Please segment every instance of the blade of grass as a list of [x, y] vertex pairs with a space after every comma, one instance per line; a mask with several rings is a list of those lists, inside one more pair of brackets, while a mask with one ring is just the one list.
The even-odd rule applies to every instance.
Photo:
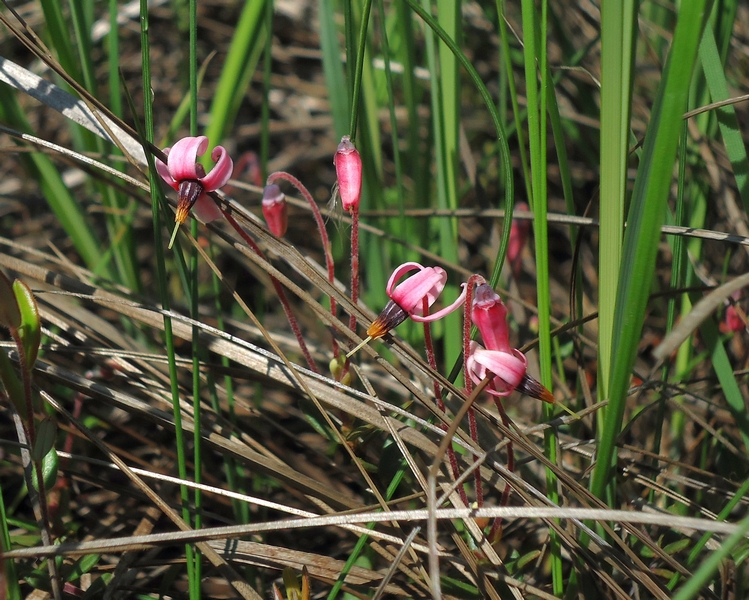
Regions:
[[[730, 104], [716, 109], [717, 117], [727, 154], [732, 166], [738, 190], [742, 200], [745, 212], [749, 213], [749, 161], [734, 105]], [[712, 29], [706, 28], [700, 45], [699, 54], [712, 101], [717, 102], [730, 98], [723, 66]]]
[[709, 11], [710, 0], [697, 0], [681, 5], [672, 45], [648, 126], [640, 166], [637, 173], [624, 241], [623, 256], [615, 311], [612, 364], [609, 387], [609, 406], [599, 441], [597, 457], [591, 480], [591, 492], [602, 499], [606, 490], [613, 492], [611, 479], [616, 459], [616, 443], [623, 419], [628, 387], [635, 358], [654, 271], [661, 225], [664, 221], [679, 134], [698, 46]]
[[[106, 265], [99, 266], [102, 245], [77, 201], [70, 193], [54, 164], [46, 155], [32, 152], [29, 156], [22, 155], [20, 159], [30, 178], [38, 183], [46, 200], [86, 265], [98, 274], [111, 279], [113, 275]], [[30, 131], [29, 125], [15, 97], [4, 92], [0, 97], [0, 115], [3, 121], [18, 130], [26, 132]]]
[[265, 0], [246, 0], [234, 33], [210, 109], [210, 121], [205, 133], [215, 145], [223, 140], [229, 125], [233, 122], [238, 106], [238, 100], [244, 95], [247, 84], [256, 65], [263, 47], [262, 39]]
[[333, 0], [320, 0], [319, 8], [320, 40], [323, 57], [323, 70], [327, 87], [329, 91], [329, 97], [336, 135], [337, 139], [345, 134], [350, 124], [350, 106], [349, 95], [342, 92], [348, 89], [343, 67], [341, 63], [340, 52], [336, 32], [335, 17], [333, 7]]
[[701, 588], [709, 584], [715, 572], [717, 572], [723, 561], [729, 557], [739, 543], [744, 542], [746, 536], [749, 531], [749, 517], [745, 517], [739, 524], [739, 529], [723, 541], [719, 548], [712, 553], [702, 564], [689, 581], [673, 596], [673, 600], [689, 600], [698, 596], [700, 592]]
[[[599, 314], [598, 357], [598, 380], [599, 398], [607, 399], [614, 332], [614, 317], [622, 252], [627, 174], [627, 163], [630, 134], [630, 120], [632, 93], [633, 66], [635, 58], [635, 47], [637, 3], [633, 0], [622, 2], [603, 2], [601, 9], [601, 68], [600, 189]], [[602, 432], [606, 409], [597, 412], [599, 436]]]

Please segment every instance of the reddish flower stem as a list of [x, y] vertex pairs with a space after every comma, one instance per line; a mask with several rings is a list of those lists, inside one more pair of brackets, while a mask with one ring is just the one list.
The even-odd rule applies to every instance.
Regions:
[[[272, 184], [279, 180], [284, 180], [288, 182], [296, 188], [308, 203], [311, 209], [319, 231], [326, 264], [329, 282], [333, 285], [335, 285], [334, 263], [328, 235], [321, 213], [317, 204], [308, 190], [296, 177], [286, 172], [280, 171], [269, 174], [267, 180], [267, 185]], [[339, 346], [334, 332], [331, 328], [332, 346], [334, 357], [338, 358], [339, 352]], [[337, 307], [336, 299], [331, 296], [329, 297], [331, 314], [336, 317]]]
[[[309, 369], [318, 374], [319, 372], [306, 345], [297, 321], [293, 314], [287, 297], [283, 288], [278, 280], [270, 274], [271, 281], [282, 305], [292, 330], [299, 344], [301, 350], [307, 362]], [[228, 222], [257, 255], [265, 260], [265, 256], [254, 240], [250, 237], [233, 217], [221, 207], [221, 211]]]
[[[350, 214], [352, 219], [351, 238], [351, 297], [353, 305], [357, 305], [359, 294], [359, 216], [358, 205], [351, 209]], [[354, 332], [357, 320], [355, 314], [350, 314], [349, 327]]]
[[[479, 275], [472, 275], [469, 279], [466, 285], [465, 308], [464, 312], [463, 333], [463, 359], [464, 385], [466, 390], [466, 394], [470, 395], [473, 389], [473, 383], [470, 377], [467, 363], [470, 347], [472, 322], [471, 319], [471, 312], [474, 287], [482, 283], [485, 283], [485, 279]], [[469, 432], [471, 439], [478, 444], [478, 430], [474, 408], [470, 408], [468, 412]], [[474, 470], [474, 477], [476, 492], [476, 500], [478, 507], [483, 506], [483, 490], [481, 478], [480, 469]], [[478, 459], [474, 455], [474, 463]]]
[[[436, 357], [433, 344], [429, 322], [424, 322], [424, 332], [426, 351], [429, 365], [435, 371], [437, 370]], [[448, 447], [447, 453], [454, 479], [457, 480], [459, 476], [459, 468], [456, 456], [452, 447]], [[445, 408], [441, 388], [436, 378], [433, 382], [435, 398], [438, 407], [444, 414]], [[468, 500], [464, 485], [462, 485], [457, 489], [466, 508], [469, 506]], [[428, 300], [425, 296], [422, 301], [423, 311], [424, 316], [428, 315], [429, 307]], [[440, 421], [440, 427], [446, 432], [448, 428], [446, 423]]]

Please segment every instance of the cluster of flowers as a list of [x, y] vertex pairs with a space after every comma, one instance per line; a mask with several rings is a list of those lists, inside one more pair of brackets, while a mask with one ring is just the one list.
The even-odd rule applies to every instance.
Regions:
[[[553, 396], [546, 388], [527, 374], [527, 360], [523, 354], [510, 346], [506, 307], [497, 293], [479, 276], [470, 309], [471, 320], [481, 334], [484, 346], [474, 341], [467, 342], [467, 372], [474, 384], [491, 375], [488, 391], [495, 396], [506, 396], [516, 389], [544, 401], [553, 402]], [[184, 222], [192, 209], [202, 221], [209, 222], [222, 216], [220, 210], [207, 194], [225, 185], [233, 173], [233, 163], [223, 146], [216, 146], [210, 154], [215, 166], [207, 174], [198, 160], [208, 149], [208, 138], [203, 136], [185, 138], [164, 150], [168, 163], [157, 161], [157, 169], [162, 178], [180, 195], [175, 219], [178, 225]], [[441, 318], [460, 307], [465, 301], [468, 284], [462, 284], [463, 292], [452, 304], [432, 314], [424, 314], [435, 302], [445, 286], [448, 274], [441, 267], [426, 267], [414, 262], [407, 262], [396, 269], [389, 279], [386, 291], [391, 300], [367, 330], [367, 340], [380, 338], [409, 317], [418, 322], [431, 322]], [[362, 160], [348, 136], [343, 136], [334, 158], [338, 181], [338, 190], [344, 210], [357, 214], [361, 187]], [[285, 234], [289, 222], [284, 194], [271, 176], [263, 192], [262, 208], [269, 230], [278, 237]], [[401, 277], [413, 271], [417, 272], [396, 286]], [[512, 255], [520, 255], [517, 249]]]
[[[216, 146], [211, 153], [211, 159], [217, 164], [207, 173], [198, 160], [208, 149], [209, 140], [206, 136], [185, 137], [164, 150], [168, 162], [156, 161], [157, 171], [168, 185], [178, 192], [179, 201], [175, 219], [178, 225], [184, 222], [192, 209], [203, 222], [210, 222], [221, 217], [221, 211], [209, 197], [207, 193], [215, 191], [227, 184], [233, 172], [234, 164], [224, 147]], [[361, 189], [361, 159], [349, 137], [344, 135], [334, 158], [338, 179], [338, 190], [344, 210], [350, 212], [358, 207]], [[285, 234], [288, 224], [288, 212], [284, 195], [277, 184], [270, 184], [264, 187], [262, 210], [269, 229], [273, 234], [280, 237]]]
[[[555, 402], [552, 393], [527, 373], [527, 360], [521, 352], [510, 345], [507, 318], [507, 310], [501, 298], [482, 278], [478, 277], [479, 283], [473, 292], [470, 313], [472, 322], [478, 328], [485, 346], [470, 340], [466, 362], [468, 375], [476, 385], [488, 376], [492, 376], [488, 388], [489, 393], [498, 396], [506, 396], [516, 389], [526, 394], [550, 403]], [[439, 319], [454, 311], [464, 303], [468, 284], [462, 284], [463, 292], [452, 304], [432, 314], [424, 315], [424, 306], [431, 307], [446, 285], [448, 275], [441, 267], [425, 267], [417, 263], [410, 262], [402, 265], [394, 271], [388, 282], [386, 292], [391, 299], [367, 331], [368, 339], [378, 339], [408, 318], [418, 322], [431, 322]], [[416, 273], [398, 285], [397, 281], [405, 274], [415, 269]]]

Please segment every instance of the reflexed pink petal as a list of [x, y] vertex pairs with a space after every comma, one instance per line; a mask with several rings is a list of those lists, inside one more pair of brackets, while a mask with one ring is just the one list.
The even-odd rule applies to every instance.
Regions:
[[389, 297], [395, 287], [395, 283], [406, 273], [413, 270], [423, 270], [424, 268], [421, 264], [414, 262], [407, 262], [402, 264], [394, 270], [389, 279], [386, 288], [386, 292]]
[[508, 353], [512, 351], [509, 341], [509, 333], [507, 323], [507, 310], [498, 294], [487, 284], [480, 284], [475, 291], [471, 315], [473, 322], [480, 331], [483, 341], [487, 349]]
[[513, 389], [519, 384], [526, 372], [527, 364], [525, 357], [518, 350], [513, 350], [512, 354], [498, 351], [489, 350], [478, 348], [473, 352], [473, 360], [487, 371], [492, 373], [498, 377], [509, 387]]
[[[422, 314], [422, 299], [426, 297], [430, 306], [434, 303], [447, 282], [447, 273], [439, 267], [424, 267], [417, 263], [405, 263], [394, 271], [388, 283], [387, 293], [402, 309], [410, 314]], [[418, 272], [399, 284], [393, 289], [395, 282], [404, 274], [412, 270], [418, 270]]]
[[469, 354], [467, 365], [470, 377], [477, 385], [490, 373], [494, 374], [493, 384], [496, 390], [488, 389], [489, 393], [499, 396], [507, 396], [523, 381], [526, 375], [527, 363], [524, 355], [515, 349], [510, 353], [487, 350], [473, 340], [469, 347]]
[[200, 179], [201, 175], [197, 168], [197, 157], [205, 153], [208, 145], [208, 138], [204, 136], [184, 138], [175, 143], [170, 152], [168, 158], [168, 167], [170, 175], [177, 181], [181, 181], [187, 179], [192, 179], [196, 180]]
[[338, 192], [340, 196], [343, 209], [350, 213], [353, 210], [358, 210], [360, 200], [362, 181], [362, 161], [359, 153], [351, 141], [349, 136], [343, 136], [334, 157], [334, 161], [338, 182]]
[[[466, 283], [461, 284], [462, 292], [454, 302], [440, 310], [425, 317], [420, 315], [424, 314], [422, 309], [418, 310], [418, 314], [411, 313], [412, 320], [419, 322], [432, 322], [444, 317], [457, 309], [464, 302], [466, 294]], [[430, 300], [430, 305], [435, 301], [429, 296]]]
[[231, 177], [233, 170], [233, 162], [223, 146], [216, 146], [211, 153], [211, 159], [216, 163], [209, 173], [200, 179], [204, 186], [206, 192], [214, 191], [225, 185]]
[[[159, 174], [166, 183], [174, 189], [177, 190], [179, 189], [180, 182], [176, 181], [171, 175], [167, 165], [157, 158], [155, 161], [155, 166]], [[167, 161], [171, 150], [171, 148], [165, 148], [163, 151], [167, 157]]]
[[199, 219], [205, 223], [207, 223], [220, 218], [222, 214], [219, 208], [214, 201], [214, 200], [204, 193], [198, 199], [192, 209]]

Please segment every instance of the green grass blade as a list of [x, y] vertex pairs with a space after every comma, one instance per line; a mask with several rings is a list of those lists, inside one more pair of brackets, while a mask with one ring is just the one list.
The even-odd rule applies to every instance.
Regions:
[[210, 122], [205, 134], [214, 145], [224, 139], [227, 129], [234, 119], [238, 106], [238, 100], [244, 95], [245, 90], [263, 47], [261, 35], [265, 4], [265, 0], [246, 0], [235, 31], [219, 80], [210, 110]]
[[709, 558], [705, 560], [689, 581], [673, 596], [673, 600], [689, 600], [698, 596], [702, 587], [710, 584], [713, 576], [720, 567], [722, 562], [727, 559], [738, 544], [744, 541], [746, 536], [749, 531], [749, 516], [740, 522], [738, 530], [723, 541], [719, 548], [712, 553]]
[[[550, 328], [551, 302], [549, 274], [549, 257], [547, 211], [547, 95], [550, 82], [548, 76], [546, 46], [547, 18], [547, 3], [543, 1], [540, 16], [533, 0], [522, 0], [523, 47], [526, 91], [528, 107], [527, 117], [532, 197], [533, 222], [536, 257], [536, 280], [539, 333], [539, 361], [541, 381], [549, 390], [553, 387], [551, 353], [552, 349]], [[560, 542], [558, 536], [550, 533], [550, 552], [553, 590], [556, 596], [564, 595], [564, 587]], [[546, 453], [552, 464], [557, 461], [557, 434], [552, 428], [545, 431], [544, 443]], [[546, 469], [546, 494], [554, 504], [560, 503], [557, 488], [557, 478], [551, 470]], [[553, 416], [553, 406], [543, 406], [544, 418], [549, 421]]]
[[612, 365], [609, 390], [610, 403], [599, 441], [598, 455], [591, 482], [591, 490], [597, 497], [602, 497], [609, 484], [616, 457], [616, 440], [621, 429], [630, 378], [635, 359], [654, 271], [661, 226], [664, 220], [683, 113], [686, 107], [691, 77], [703, 28], [709, 13], [709, 0], [696, 0], [681, 5], [672, 45], [653, 108], [635, 184], [624, 241], [623, 258], [615, 311]]
[[[32, 153], [28, 156], [20, 156], [21, 160], [30, 178], [38, 182], [43, 194], [52, 210], [84, 261], [95, 272], [101, 256], [102, 245], [96, 236], [79, 204], [70, 193], [54, 164], [46, 155], [39, 153]], [[4, 122], [21, 131], [30, 131], [29, 125], [14, 96], [10, 94], [0, 94], [0, 112]], [[98, 271], [101, 276], [111, 277], [111, 273], [106, 266], [101, 266]]]
[[337, 32], [333, 7], [333, 0], [320, 0], [319, 9], [320, 36], [323, 59], [323, 70], [327, 87], [329, 91], [329, 97], [336, 135], [340, 137], [346, 134], [349, 124], [349, 112], [350, 106], [348, 94], [342, 93], [348, 89], [343, 67], [341, 63], [340, 54], [336, 32]]
[[[717, 117], [727, 154], [732, 166], [739, 193], [743, 202], [744, 210], [749, 214], [749, 162], [734, 106], [730, 104], [716, 109]], [[723, 66], [712, 29], [706, 29], [702, 39], [699, 52], [704, 74], [709, 88], [711, 98], [714, 103], [726, 100], [730, 97]]]
[[[635, 57], [635, 43], [637, 3], [633, 0], [622, 2], [604, 2], [601, 11], [601, 88], [600, 179], [599, 328], [598, 345], [598, 388], [600, 398], [607, 398], [614, 332], [614, 317], [624, 230], [624, 220], [632, 88], [632, 68]], [[599, 425], [603, 424], [605, 409], [598, 412]]]

